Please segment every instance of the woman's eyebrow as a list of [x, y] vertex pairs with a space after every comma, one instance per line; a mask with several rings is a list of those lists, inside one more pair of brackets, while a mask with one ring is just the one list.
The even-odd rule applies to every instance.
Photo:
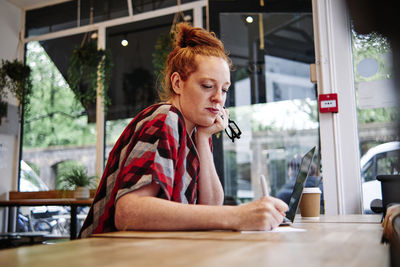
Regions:
[[[202, 77], [204, 78], [200, 78], [205, 81], [206, 81], [208, 80], [215, 83], [219, 83], [218, 82], [216, 79], [209, 77]], [[226, 82], [222, 84], [224, 85], [228, 85], [229, 87], [231, 84], [231, 82], [229, 81]]]
[[206, 76], [200, 78], [203, 80], [209, 80], [215, 82], [216, 82], [216, 79]]

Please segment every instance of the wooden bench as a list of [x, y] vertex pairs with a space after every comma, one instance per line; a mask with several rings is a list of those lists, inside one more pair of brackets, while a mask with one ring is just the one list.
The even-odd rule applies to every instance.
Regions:
[[[48, 191], [27, 192], [11, 191], [9, 193], [9, 199], [11, 200], [28, 199], [55, 199], [74, 198], [74, 191], [72, 190], [50, 190]], [[90, 198], [93, 198], [96, 192], [96, 190], [91, 188], [90, 193]]]

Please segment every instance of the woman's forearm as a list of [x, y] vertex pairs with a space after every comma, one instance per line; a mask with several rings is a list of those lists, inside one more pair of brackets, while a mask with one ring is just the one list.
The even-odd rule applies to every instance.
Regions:
[[223, 205], [224, 194], [223, 189], [215, 168], [213, 157], [210, 147], [209, 142], [209, 137], [204, 135], [196, 134], [196, 142], [197, 150], [199, 154], [200, 162], [200, 172], [198, 185], [199, 189], [198, 204], [214, 205]]
[[216, 206], [198, 205], [184, 204], [148, 196], [139, 196], [131, 193], [121, 197], [117, 202], [115, 216], [115, 224], [118, 230], [182, 230], [235, 229], [239, 222], [236, 222], [235, 210], [233, 206]]
[[123, 196], [117, 201], [114, 219], [116, 228], [120, 230], [168, 230], [172, 231], [177, 230], [269, 230], [278, 226], [288, 208], [286, 204], [280, 200], [272, 197], [267, 197], [245, 204], [238, 206], [224, 206], [183, 204], [150, 196], [144, 196], [134, 192]]

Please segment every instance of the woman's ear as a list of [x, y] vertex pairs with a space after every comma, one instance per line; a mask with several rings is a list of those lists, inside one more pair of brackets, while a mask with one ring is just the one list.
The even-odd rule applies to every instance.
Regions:
[[182, 91], [183, 87], [183, 82], [179, 74], [180, 73], [174, 72], [171, 76], [171, 82], [172, 88], [175, 93], [175, 94], [180, 95]]

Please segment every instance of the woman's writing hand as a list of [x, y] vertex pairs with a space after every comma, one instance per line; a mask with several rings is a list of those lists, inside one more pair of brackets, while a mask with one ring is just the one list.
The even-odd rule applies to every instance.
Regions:
[[271, 230], [279, 226], [283, 219], [288, 208], [287, 204], [281, 200], [273, 197], [264, 197], [260, 199], [247, 204], [244, 204], [236, 207], [238, 211], [237, 213], [238, 217], [238, 223], [237, 230]]

